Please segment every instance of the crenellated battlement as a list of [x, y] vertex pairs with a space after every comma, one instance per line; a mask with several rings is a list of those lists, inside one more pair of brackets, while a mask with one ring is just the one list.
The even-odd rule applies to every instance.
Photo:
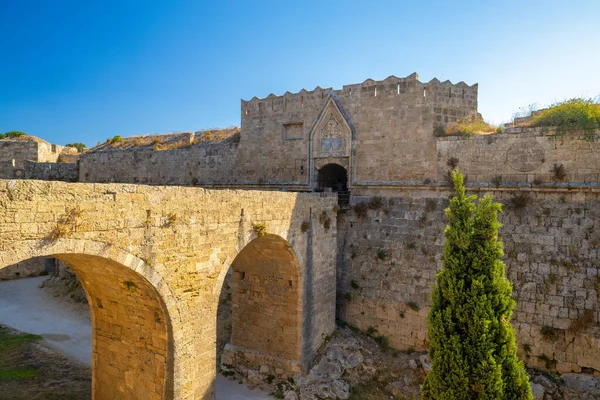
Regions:
[[264, 98], [254, 97], [247, 101], [242, 99], [241, 104], [242, 118], [247, 115], [279, 113], [303, 108], [308, 106], [321, 105], [325, 98], [332, 92], [340, 98], [355, 99], [373, 97], [396, 97], [401, 96], [405, 101], [409, 96], [421, 101], [437, 103], [441, 106], [448, 105], [477, 107], [478, 84], [469, 85], [462, 81], [455, 84], [448, 80], [442, 82], [435, 78], [427, 82], [419, 82], [417, 72], [406, 77], [400, 78], [392, 75], [381, 81], [376, 81], [372, 79], [367, 79], [361, 83], [345, 85], [340, 89], [316, 87], [312, 90], [303, 89], [296, 93], [287, 92], [279, 96], [272, 93]]

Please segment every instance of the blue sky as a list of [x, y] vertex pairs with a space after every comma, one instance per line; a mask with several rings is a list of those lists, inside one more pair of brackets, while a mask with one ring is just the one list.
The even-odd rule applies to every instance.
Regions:
[[486, 119], [497, 123], [508, 120], [515, 111], [534, 102], [540, 106], [574, 96], [596, 96], [600, 94], [600, 0], [459, 1], [217, 1], [211, 2], [186, 0], [164, 1], [107, 0], [99, 1], [4, 1], [0, 2], [0, 132], [20, 130], [58, 144], [77, 141], [93, 145], [117, 134], [128, 135], [191, 130], [239, 125], [241, 100], [317, 87], [338, 87], [370, 78], [380, 80], [392, 74], [401, 77], [417, 72], [422, 82], [434, 77], [455, 82], [479, 83], [479, 110]]

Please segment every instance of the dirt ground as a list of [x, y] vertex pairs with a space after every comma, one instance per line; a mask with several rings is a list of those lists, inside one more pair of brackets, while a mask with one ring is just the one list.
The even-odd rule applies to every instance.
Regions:
[[9, 400], [82, 400], [91, 398], [91, 371], [88, 367], [57, 352], [45, 344], [40, 336], [22, 333], [4, 326], [0, 324], [0, 399]]

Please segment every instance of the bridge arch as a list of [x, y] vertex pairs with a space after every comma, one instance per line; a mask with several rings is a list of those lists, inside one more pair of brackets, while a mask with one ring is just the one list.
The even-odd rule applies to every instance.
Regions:
[[92, 323], [92, 396], [94, 400], [113, 399], [169, 399], [174, 397], [174, 357], [175, 353], [172, 329], [172, 319], [178, 319], [179, 312], [171, 292], [161, 276], [154, 268], [132, 254], [109, 244], [88, 240], [60, 239], [49, 243], [45, 240], [22, 242], [11, 249], [0, 252], [0, 269], [34, 257], [51, 256], [63, 261], [78, 276], [88, 299]]
[[[304, 260], [302, 254], [296, 247], [294, 239], [285, 229], [275, 229], [273, 233], [260, 237], [250, 233], [239, 245], [234, 254], [228, 257], [221, 270], [217, 290], [221, 289], [225, 285], [230, 286], [231, 327], [229, 344], [225, 347], [224, 356], [219, 362], [258, 370], [263, 365], [269, 365], [289, 376], [300, 374], [306, 362], [306, 354], [303, 353], [305, 337], [303, 331], [307, 316], [304, 301], [305, 288], [304, 281]], [[224, 306], [220, 303], [219, 308]]]

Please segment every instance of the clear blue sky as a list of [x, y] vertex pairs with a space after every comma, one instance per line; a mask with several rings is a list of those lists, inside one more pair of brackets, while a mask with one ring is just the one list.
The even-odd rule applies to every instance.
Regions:
[[479, 109], [485, 118], [496, 123], [508, 120], [516, 109], [535, 102], [541, 106], [569, 97], [600, 95], [600, 0], [408, 1], [199, 1], [185, 0], [163, 1], [106, 0], [98, 1], [57, 1], [0, 0], [0, 132], [20, 130], [58, 144], [77, 141], [92, 145], [116, 134], [128, 135], [191, 130], [239, 125], [241, 99], [293, 92], [318, 86], [340, 88], [345, 84], [358, 83], [368, 78], [380, 80], [392, 74], [401, 77], [417, 71], [422, 82], [434, 77], [455, 82], [479, 83]]

